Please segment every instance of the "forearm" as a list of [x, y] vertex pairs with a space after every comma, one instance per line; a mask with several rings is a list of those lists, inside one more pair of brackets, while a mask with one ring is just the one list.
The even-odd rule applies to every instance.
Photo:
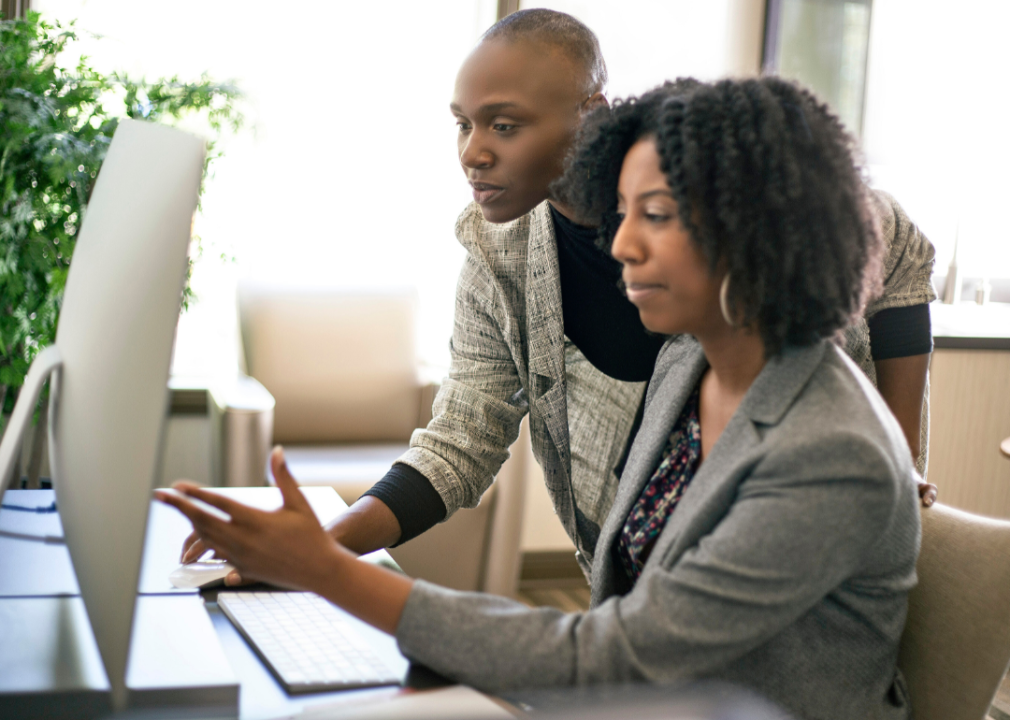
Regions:
[[326, 526], [327, 533], [343, 546], [355, 553], [363, 554], [394, 545], [398, 542], [401, 535], [401, 529], [396, 517], [386, 504], [373, 496], [364, 496], [354, 503], [348, 510]]
[[933, 345], [929, 305], [922, 303], [882, 310], [867, 320], [878, 390], [901, 426], [913, 457], [918, 461], [920, 454], [922, 416], [929, 360]]
[[404, 655], [450, 678], [489, 693], [524, 687], [652, 681], [670, 683], [717, 672], [795, 623], [854, 571], [891, 516], [892, 497], [880, 474], [890, 472], [864, 443], [850, 443], [839, 448], [838, 456], [861, 459], [855, 472], [828, 473], [814, 469], [800, 482], [785, 470], [792, 467], [792, 453], [777, 462], [742, 495], [729, 515], [701, 542], [669, 566], [654, 553], [646, 571], [628, 595], [611, 597], [588, 612], [566, 614], [552, 608], [529, 608], [506, 598], [453, 591], [418, 581], [398, 623], [396, 637]]
[[309, 589], [363, 621], [391, 635], [395, 634], [414, 581], [407, 577], [370, 563], [360, 562], [349, 552], [338, 545], [334, 545], [329, 560], [319, 570]]
[[[567, 614], [550, 607], [531, 608], [514, 600], [489, 594], [459, 592], [418, 580], [414, 586], [397, 625], [396, 638], [401, 651], [411, 661], [425, 666], [450, 679], [486, 692], [541, 686], [567, 686], [575, 683], [579, 640], [577, 631], [581, 619], [598, 611]], [[608, 655], [608, 648], [593, 644], [588, 653], [603, 662]], [[621, 678], [608, 677], [612, 682]]]
[[918, 355], [875, 361], [878, 390], [899, 423], [908, 443], [913, 460], [919, 457], [920, 449], [920, 429], [923, 400], [929, 364], [930, 354]]

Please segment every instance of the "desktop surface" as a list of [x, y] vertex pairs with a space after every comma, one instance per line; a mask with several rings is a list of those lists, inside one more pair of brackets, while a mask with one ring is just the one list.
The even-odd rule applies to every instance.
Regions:
[[[453, 683], [422, 667], [409, 665], [402, 685], [290, 695], [218, 605], [220, 595], [234, 592], [275, 589], [260, 585], [232, 589], [174, 592], [166, 578], [177, 565], [181, 544], [191, 530], [188, 521], [172, 509], [155, 502], [151, 509], [136, 615], [144, 630], [134, 631], [140, 647], [128, 674], [132, 704], [126, 715], [132, 720], [193, 716], [195, 705], [205, 712], [199, 717], [237, 717], [245, 720], [368, 718], [507, 718], [528, 713], [550, 717], [627, 717], [630, 711], [664, 711], [663, 717], [783, 718], [752, 698], [741, 704], [723, 688], [642, 688], [558, 689], [511, 693], [502, 702]], [[37, 545], [30, 537], [59, 537], [59, 516], [1, 510], [0, 515], [0, 703], [0, 717], [109, 718], [108, 683], [81, 598], [73, 593], [74, 581], [65, 547], [53, 542], [45, 544], [52, 565], [32, 565], [9, 557]], [[347, 506], [330, 487], [302, 488], [321, 522], [328, 522]], [[185, 628], [204, 627], [191, 642], [211, 642], [198, 650], [195, 663], [186, 667], [171, 658], [179, 638], [174, 631], [181, 622]], [[220, 493], [265, 510], [280, 506], [276, 488], [220, 488]], [[51, 503], [52, 491], [8, 490], [3, 503], [35, 507]], [[199, 676], [204, 685], [195, 695], [190, 688], [187, 705], [181, 705], [170, 682], [193, 682]], [[394, 639], [362, 623], [361, 632], [397, 653]], [[363, 559], [397, 567], [384, 550]], [[56, 583], [20, 576], [56, 572]], [[50, 595], [39, 594], [39, 588], [54, 590]]]
[[4, 495], [3, 504], [24, 509], [0, 509], [0, 597], [78, 597], [80, 592], [69, 553], [63, 539], [63, 528], [58, 513], [36, 513], [26, 509], [49, 507], [55, 500], [54, 490], [10, 490]]
[[[289, 695], [217, 605], [218, 593], [231, 590], [177, 591], [167, 581], [168, 574], [177, 567], [182, 544], [191, 529], [188, 521], [173, 509], [152, 501], [138, 593], [138, 623], [147, 617], [150, 627], [137, 635], [144, 648], [133, 653], [129, 675], [135, 707], [155, 707], [162, 703], [178, 704], [170, 698], [173, 688], [162, 680], [175, 674], [182, 683], [193, 681], [194, 671], [210, 674], [197, 698], [217, 693], [210, 704], [226, 702], [228, 678], [238, 686], [239, 717], [245, 720], [263, 720], [297, 715], [309, 707], [370, 703], [404, 694], [404, 687], [387, 687]], [[52, 652], [34, 652], [32, 692], [74, 692], [90, 698], [107, 686], [100, 664], [92, 668], [99, 653], [86, 623], [53, 623], [52, 617], [84, 616], [68, 551], [58, 540], [61, 536], [58, 513], [43, 514], [0, 509], [0, 619], [36, 617], [34, 623], [22, 623], [18, 636], [23, 642], [0, 644], [0, 668], [20, 661], [26, 647], [49, 648]], [[166, 631], [177, 618], [189, 626], [205, 618], [220, 647], [203, 647], [197, 654], [203, 659], [194, 666], [172, 668], [183, 663], [166, 660], [174, 638]], [[302, 488], [321, 522], [326, 523], [347, 507], [331, 487]], [[218, 489], [222, 494], [263, 509], [280, 507], [279, 490], [264, 487]], [[4, 504], [43, 508], [54, 500], [54, 492], [46, 490], [9, 490], [4, 497]], [[414, 670], [406, 675], [405, 687], [432, 687], [446, 682], [432, 675]], [[371, 641], [385, 643], [396, 652], [394, 639], [354, 620]], [[397, 567], [384, 550], [365, 556], [364, 560]], [[0, 687], [0, 716], [6, 703], [4, 694], [18, 690], [16, 678]], [[73, 633], [73, 637], [51, 638], [52, 642], [31, 642], [32, 638], [43, 640], [46, 632]], [[77, 654], [70, 658], [60, 649], [69, 638], [76, 644]], [[60, 667], [45, 669], [43, 664], [69, 662], [73, 674]], [[58, 684], [70, 677], [68, 688]]]

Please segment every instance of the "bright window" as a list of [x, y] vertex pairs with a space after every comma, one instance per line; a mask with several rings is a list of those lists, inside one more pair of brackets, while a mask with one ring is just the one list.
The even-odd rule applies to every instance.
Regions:
[[571, 14], [586, 23], [598, 36], [610, 76], [608, 96], [614, 98], [641, 93], [677, 76], [692, 76], [705, 80], [714, 80], [726, 75], [755, 74], [760, 62], [764, 4], [761, 0], [624, 0], [617, 2], [605, 0], [557, 0], [542, 2], [522, 0], [521, 8], [546, 7]]
[[[60, 19], [79, 18], [78, 28], [106, 36], [100, 41], [88, 41], [85, 50], [100, 69], [195, 78], [205, 70], [218, 80], [234, 78], [250, 97], [252, 128], [229, 145], [205, 196], [197, 231], [204, 241], [205, 255], [192, 280], [200, 302], [181, 319], [174, 369], [177, 374], [233, 373], [237, 348], [234, 290], [239, 279], [299, 286], [416, 286], [420, 299], [420, 350], [423, 360], [447, 366], [456, 282], [463, 254], [453, 234], [454, 220], [472, 198], [456, 159], [455, 123], [448, 110], [456, 70], [481, 33], [494, 21], [495, 3], [460, 0], [337, 3], [313, 0], [290, 6], [275, 3], [214, 0], [177, 6], [129, 0], [34, 0], [33, 8]], [[236, 258], [236, 263], [221, 263], [213, 257], [223, 252]]]
[[[459, 0], [340, 3], [311, 0], [281, 11], [276, 3], [212, 0], [167, 11], [161, 4], [119, 0], [34, 0], [33, 8], [62, 19], [79, 18], [79, 28], [106, 36], [84, 48], [100, 69], [195, 78], [205, 70], [218, 79], [234, 78], [249, 94], [253, 127], [230, 144], [207, 191], [199, 227], [208, 256], [200, 263], [192, 283], [201, 300], [180, 322], [175, 372], [202, 374], [233, 371], [237, 349], [234, 290], [239, 279], [299, 286], [416, 286], [421, 300], [420, 352], [424, 361], [447, 365], [455, 283], [463, 253], [453, 237], [454, 219], [471, 198], [456, 159], [453, 122], [447, 109], [457, 68], [482, 31], [495, 21], [496, 0]], [[1010, 239], [1001, 212], [1010, 194], [1010, 148], [1006, 128], [1005, 68], [1010, 67], [1010, 47], [1001, 35], [1010, 24], [1010, 4], [983, 0], [875, 0], [872, 5], [863, 141], [874, 184], [893, 192], [937, 247], [937, 271], [944, 275], [958, 230], [964, 275], [1010, 277]], [[665, 80], [689, 74], [703, 79], [754, 73], [760, 62], [764, 5], [761, 0], [558, 0], [522, 3], [522, 7], [550, 7], [576, 15], [597, 32], [611, 73], [610, 98], [639, 93]], [[222, 252], [236, 258], [234, 265], [213, 259]]]
[[966, 277], [1010, 278], [1010, 230], [1004, 214], [1010, 195], [1010, 141], [1007, 118], [1010, 102], [1006, 89], [1010, 52], [1005, 33], [1010, 24], [1010, 3], [987, 0], [874, 0], [872, 12], [864, 137], [864, 146], [875, 184], [893, 193], [937, 248], [936, 274], [944, 275], [953, 251], [956, 232], [960, 239], [960, 265]]

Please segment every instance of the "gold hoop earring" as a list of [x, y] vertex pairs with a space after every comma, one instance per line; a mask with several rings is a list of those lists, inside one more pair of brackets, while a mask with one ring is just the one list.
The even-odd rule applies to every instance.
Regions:
[[728, 293], [730, 277], [730, 273], [727, 272], [722, 281], [719, 294], [720, 309], [725, 322], [732, 327], [737, 327], [729, 310]]

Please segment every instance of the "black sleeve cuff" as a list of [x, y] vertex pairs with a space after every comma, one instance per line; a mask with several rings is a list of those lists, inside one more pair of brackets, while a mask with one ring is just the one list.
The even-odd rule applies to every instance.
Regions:
[[441, 497], [427, 478], [413, 467], [396, 462], [383, 478], [362, 495], [376, 497], [390, 508], [400, 525], [401, 535], [394, 548], [418, 536], [443, 520], [446, 515], [446, 507]]
[[910, 306], [886, 309], [875, 314], [867, 320], [870, 336], [871, 353], [874, 361], [878, 361], [931, 353], [933, 349], [930, 314], [928, 303]]

